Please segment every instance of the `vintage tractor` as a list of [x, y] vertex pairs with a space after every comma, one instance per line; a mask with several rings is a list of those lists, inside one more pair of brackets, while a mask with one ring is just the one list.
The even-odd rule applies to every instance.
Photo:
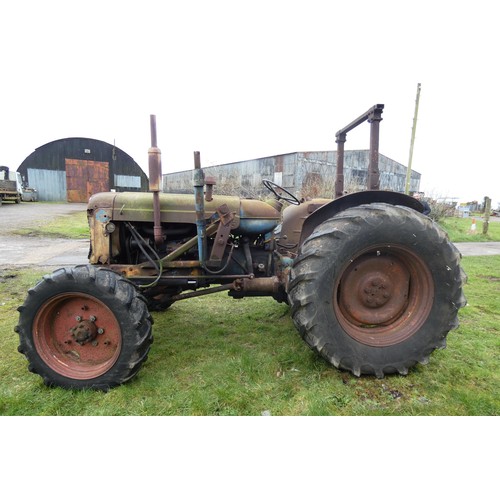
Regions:
[[20, 337], [19, 351], [28, 358], [30, 371], [39, 374], [47, 385], [81, 389], [90, 388], [106, 390], [130, 380], [146, 361], [152, 342], [152, 319], [149, 311], [163, 311], [179, 300], [224, 291], [233, 297], [269, 296], [278, 301], [288, 301], [294, 323], [306, 344], [336, 367], [360, 375], [406, 374], [412, 365], [426, 363], [434, 349], [445, 347], [446, 334], [458, 325], [457, 311], [466, 303], [461, 289], [466, 277], [460, 267], [460, 255], [441, 228], [422, 213], [422, 204], [407, 195], [373, 189], [335, 198], [303, 200], [267, 179], [262, 182], [274, 196], [266, 201], [214, 195], [213, 180], [205, 180], [199, 154], [195, 152], [194, 195], [160, 193], [161, 161], [156, 139], [156, 117], [151, 116], [152, 146], [149, 151], [150, 193], [112, 192], [93, 195], [87, 204], [91, 246], [88, 265], [60, 269], [45, 277], [27, 294], [16, 329]]

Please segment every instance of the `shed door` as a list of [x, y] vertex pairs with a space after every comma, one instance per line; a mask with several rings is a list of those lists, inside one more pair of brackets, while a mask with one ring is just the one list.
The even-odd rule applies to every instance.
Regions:
[[65, 161], [66, 170], [67, 202], [74, 202], [87, 203], [89, 198], [96, 193], [109, 191], [109, 166], [108, 162], [102, 162], [86, 160], [70, 159], [66, 158]]

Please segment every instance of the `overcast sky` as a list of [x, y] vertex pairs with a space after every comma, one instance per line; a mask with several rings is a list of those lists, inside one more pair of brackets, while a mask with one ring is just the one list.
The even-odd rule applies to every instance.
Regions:
[[[471, 200], [489, 196], [500, 203], [500, 173], [498, 156], [500, 80], [498, 66], [499, 29], [493, 1], [438, 1], [428, 2], [378, 1], [196, 1], [17, 1], [0, 3], [1, 76], [0, 81], [0, 163], [15, 169], [34, 149], [50, 141], [68, 137], [89, 137], [112, 143], [127, 152], [147, 171], [147, 150], [150, 144], [149, 114], [156, 114], [164, 173], [193, 167], [193, 150], [201, 151], [202, 166], [299, 151], [336, 150], [335, 132], [375, 104], [384, 103], [379, 152], [407, 166], [418, 82], [422, 85], [412, 168], [422, 174], [421, 188], [431, 195]], [[347, 135], [346, 149], [369, 148], [369, 124], [365, 124]]]

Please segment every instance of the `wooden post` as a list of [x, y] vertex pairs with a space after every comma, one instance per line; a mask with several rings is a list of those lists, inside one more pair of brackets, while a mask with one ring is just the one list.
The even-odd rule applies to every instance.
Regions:
[[415, 110], [414, 114], [412, 131], [410, 147], [409, 159], [408, 163], [406, 181], [405, 190], [405, 194], [409, 195], [410, 189], [411, 177], [412, 163], [413, 153], [415, 138], [416, 129], [418, 112], [420, 95], [421, 85], [422, 84], [418, 83], [417, 88], [417, 92], [415, 106]]
[[484, 209], [483, 230], [483, 235], [486, 235], [488, 231], [490, 214], [491, 210], [491, 198], [487, 197], [485, 197], [484, 201]]

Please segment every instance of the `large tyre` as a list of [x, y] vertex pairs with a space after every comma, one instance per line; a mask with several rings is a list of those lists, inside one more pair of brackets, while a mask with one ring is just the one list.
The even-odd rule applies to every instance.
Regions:
[[144, 300], [132, 283], [107, 269], [84, 265], [70, 269], [64, 268], [44, 277], [34, 288], [30, 289], [23, 306], [19, 307], [20, 317], [16, 329], [20, 337], [19, 351], [29, 360], [29, 371], [39, 374], [47, 385], [78, 389], [96, 389], [105, 390], [123, 383], [133, 377], [147, 358], [152, 340], [152, 320]]
[[431, 353], [437, 348], [445, 348], [447, 332], [458, 326], [457, 312], [466, 302], [461, 288], [466, 278], [459, 264], [461, 256], [442, 229], [429, 218], [407, 207], [377, 203], [348, 209], [319, 225], [305, 241], [292, 269], [288, 290], [294, 323], [307, 344], [336, 367], [351, 371], [354, 375], [373, 374], [380, 378], [389, 373], [407, 374], [409, 368], [417, 363], [426, 364]]

